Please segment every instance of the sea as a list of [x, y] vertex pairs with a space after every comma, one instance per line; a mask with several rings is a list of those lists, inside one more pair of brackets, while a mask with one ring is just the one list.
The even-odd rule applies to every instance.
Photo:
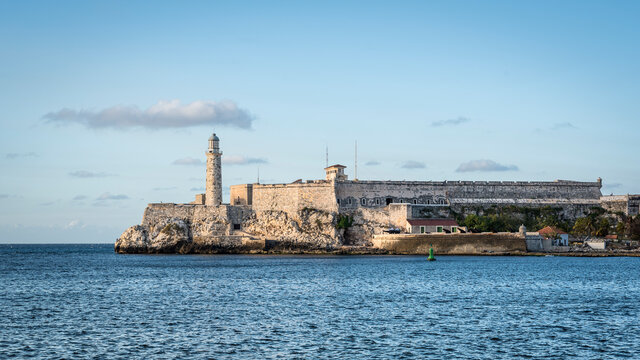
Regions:
[[0, 245], [0, 358], [81, 359], [542, 359], [640, 359], [640, 258], [622, 257], [590, 258], [554, 257], [436, 256], [437, 261], [428, 262], [424, 256], [134, 255], [115, 254], [112, 245]]

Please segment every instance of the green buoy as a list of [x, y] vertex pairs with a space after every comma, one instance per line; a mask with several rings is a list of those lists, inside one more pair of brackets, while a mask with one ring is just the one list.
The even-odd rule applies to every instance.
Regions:
[[434, 252], [432, 246], [432, 244], [429, 250], [429, 255], [427, 259], [429, 261], [434, 261], [437, 259], [434, 256]]

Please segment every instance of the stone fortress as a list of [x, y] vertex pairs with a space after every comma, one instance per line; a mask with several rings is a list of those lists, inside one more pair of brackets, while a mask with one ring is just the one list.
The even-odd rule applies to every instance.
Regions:
[[230, 204], [222, 204], [222, 176], [220, 140], [214, 133], [208, 141], [205, 194], [196, 194], [195, 201], [187, 204], [153, 203], [147, 206], [141, 224], [127, 229], [117, 241], [115, 247], [117, 252], [132, 252], [225, 253], [263, 251], [271, 248], [295, 251], [334, 250], [346, 246], [372, 247], [374, 238], [390, 228], [405, 229], [409, 220], [425, 218], [448, 218], [455, 214], [465, 214], [496, 206], [553, 207], [560, 210], [563, 217], [573, 219], [585, 215], [594, 207], [602, 206], [606, 209], [636, 216], [640, 199], [639, 195], [601, 196], [602, 180], [587, 182], [560, 180], [545, 182], [499, 181], [375, 181], [349, 180], [343, 165], [335, 165], [325, 168], [325, 178], [320, 180], [299, 180], [286, 184], [243, 184], [230, 186]]

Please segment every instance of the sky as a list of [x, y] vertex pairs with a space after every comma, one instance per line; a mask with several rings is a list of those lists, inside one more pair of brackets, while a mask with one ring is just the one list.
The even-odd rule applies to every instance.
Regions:
[[188, 202], [204, 190], [206, 141], [213, 131], [219, 136], [223, 155], [224, 200], [228, 201], [228, 185], [253, 182], [274, 183], [323, 178], [327, 147], [330, 164], [343, 163], [350, 178], [354, 177], [355, 141], [358, 145], [358, 178], [386, 180], [556, 180], [603, 181], [603, 194], [640, 193], [639, 141], [640, 115], [640, 1], [271, 1], [0, 1], [0, 243], [111, 243], [128, 227], [140, 223], [147, 202]]

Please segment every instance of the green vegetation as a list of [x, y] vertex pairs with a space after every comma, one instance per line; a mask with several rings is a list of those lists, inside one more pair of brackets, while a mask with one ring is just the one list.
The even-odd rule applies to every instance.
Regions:
[[627, 238], [635, 240], [640, 240], [640, 213], [634, 217], [625, 215], [621, 213], [619, 216], [620, 220], [615, 227], [616, 233], [619, 237]]
[[608, 235], [611, 226], [608, 218], [604, 216], [606, 213], [604, 209], [600, 208], [593, 208], [591, 212], [586, 216], [577, 219], [572, 229], [572, 233], [576, 235], [582, 235], [602, 237]]
[[465, 217], [457, 213], [453, 214], [461, 226], [465, 226], [472, 231], [481, 232], [518, 232], [520, 225], [524, 225], [529, 229], [533, 231], [540, 229], [546, 226], [553, 226], [566, 231], [569, 229], [571, 224], [562, 216], [562, 208], [548, 206], [539, 208], [525, 207], [520, 207], [512, 205], [504, 207], [499, 207], [494, 205], [486, 209], [478, 208], [474, 208], [476, 214], [472, 214]]
[[351, 216], [347, 215], [339, 214], [338, 216], [338, 220], [336, 226], [337, 229], [345, 229], [349, 228], [352, 224], [353, 223], [353, 219]]
[[[470, 230], [476, 232], [517, 232], [523, 223], [529, 231], [535, 231], [547, 226], [551, 226], [570, 233], [576, 236], [591, 236], [602, 237], [614, 233], [621, 238], [640, 240], [640, 214], [634, 217], [628, 216], [621, 212], [611, 213], [600, 207], [592, 207], [588, 213], [573, 222], [565, 218], [562, 213], [562, 208], [549, 206], [538, 208], [512, 206], [500, 207], [494, 205], [488, 208], [475, 207], [465, 209], [476, 213], [465, 216], [459, 213], [451, 212], [461, 226], [465, 226]], [[466, 212], [463, 207], [462, 212]]]

